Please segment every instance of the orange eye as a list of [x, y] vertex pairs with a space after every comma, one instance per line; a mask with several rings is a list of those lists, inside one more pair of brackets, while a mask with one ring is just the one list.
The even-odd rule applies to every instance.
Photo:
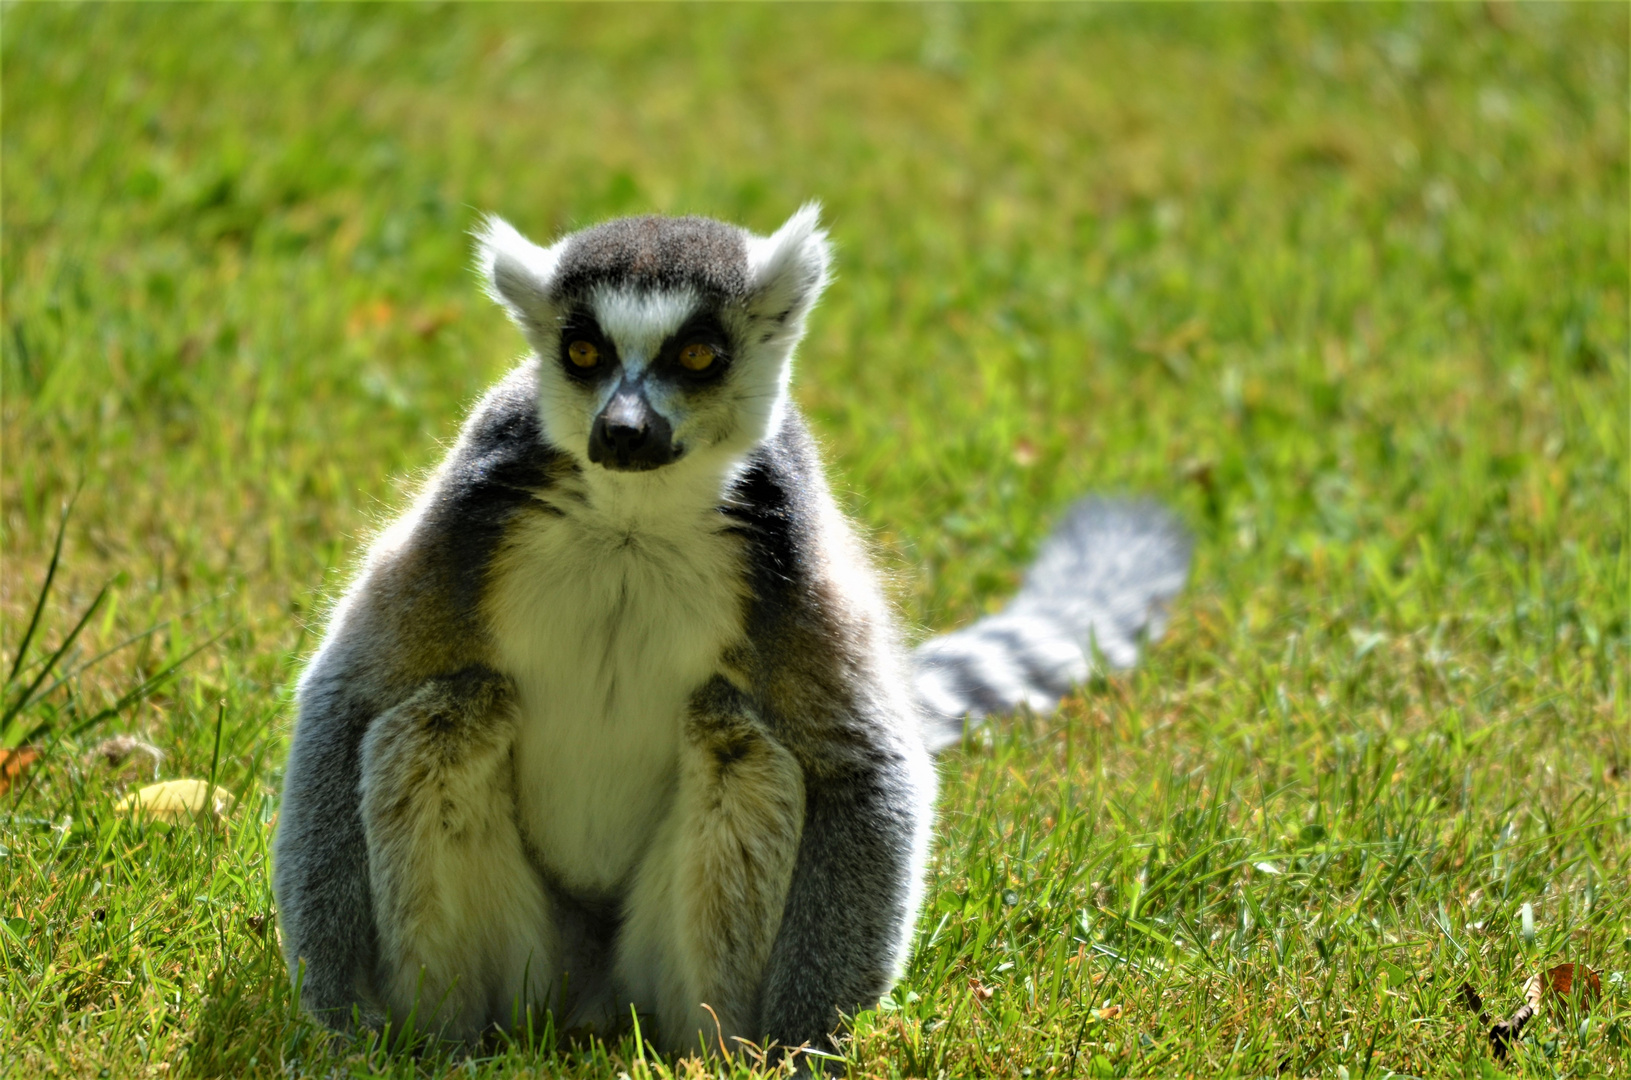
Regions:
[[578, 340], [571, 343], [568, 349], [568, 357], [575, 366], [585, 369], [592, 368], [599, 363], [599, 351], [595, 345], [587, 341]]
[[682, 366], [691, 371], [698, 372], [707, 370], [714, 362], [717, 356], [715, 349], [708, 345], [700, 343], [694, 343], [686, 346], [679, 352], [679, 361]]

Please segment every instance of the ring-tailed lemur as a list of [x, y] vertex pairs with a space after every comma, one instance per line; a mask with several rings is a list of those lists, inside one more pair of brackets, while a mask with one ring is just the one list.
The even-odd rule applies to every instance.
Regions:
[[874, 1003], [903, 969], [919, 903], [936, 785], [930, 751], [958, 739], [965, 720], [1025, 703], [1043, 710], [1088, 673], [1093, 645], [1113, 664], [1128, 664], [1186, 574], [1186, 540], [1163, 512], [1135, 504], [1083, 503], [1047, 547], [1009, 610], [907, 653], [866, 553], [832, 499], [814, 444], [787, 393], [792, 352], [828, 275], [829, 245], [812, 205], [767, 239], [700, 217], [619, 219], [539, 248], [495, 218], [478, 238], [487, 288], [523, 332], [534, 353], [482, 399], [410, 510], [375, 541], [303, 676], [276, 841], [274, 883], [286, 954], [306, 1008], [336, 1027], [407, 1019], [462, 1040], [550, 1007], [562, 1025], [615, 1033], [634, 1009], [658, 1045], [677, 1050], [723, 1036], [827, 1048], [841, 1014]]

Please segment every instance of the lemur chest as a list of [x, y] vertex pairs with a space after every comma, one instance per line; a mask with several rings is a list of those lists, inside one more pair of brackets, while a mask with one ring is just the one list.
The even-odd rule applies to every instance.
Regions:
[[516, 681], [519, 694], [519, 732], [515, 755], [518, 825], [534, 853], [563, 885], [586, 892], [608, 893], [626, 881], [672, 800], [688, 698], [719, 669], [720, 656], [741, 634], [743, 595], [739, 547], [713, 513], [688, 522], [638, 528], [605, 524], [584, 516], [530, 518], [513, 530], [489, 582], [486, 607], [500, 667]]

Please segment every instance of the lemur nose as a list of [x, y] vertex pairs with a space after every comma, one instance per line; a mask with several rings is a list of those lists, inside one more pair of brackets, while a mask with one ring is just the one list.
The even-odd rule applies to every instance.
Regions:
[[637, 393], [622, 391], [617, 393], [602, 414], [601, 420], [604, 426], [604, 437], [612, 449], [620, 455], [629, 454], [639, 449], [645, 442], [650, 431], [649, 408], [643, 398]]
[[596, 419], [590, 434], [589, 455], [591, 462], [616, 470], [646, 470], [670, 463], [678, 455], [672, 443], [672, 428], [666, 419], [653, 409], [640, 388], [621, 386]]

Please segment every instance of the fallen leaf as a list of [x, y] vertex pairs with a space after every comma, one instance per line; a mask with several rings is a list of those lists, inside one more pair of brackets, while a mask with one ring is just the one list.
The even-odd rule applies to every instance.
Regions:
[[1576, 992], [1576, 980], [1579, 982], [1578, 992], [1580, 1001], [1584, 1003], [1601, 997], [1601, 983], [1598, 974], [1587, 966], [1564, 962], [1545, 971], [1543, 993], [1547, 991], [1560, 997], [1569, 998]]
[[114, 812], [122, 814], [140, 814], [160, 821], [175, 822], [185, 818], [200, 819], [207, 816], [219, 820], [230, 813], [235, 798], [219, 786], [212, 788], [208, 782], [196, 779], [178, 779], [149, 785], [126, 797], [116, 804]]
[[1524, 1027], [1533, 1017], [1548, 994], [1569, 997], [1574, 989], [1576, 978], [1580, 981], [1579, 1000], [1583, 1002], [1601, 996], [1600, 980], [1595, 972], [1583, 965], [1565, 963], [1553, 967], [1528, 979], [1523, 988], [1525, 1003], [1507, 1019], [1496, 1024], [1490, 1029], [1489, 1037], [1493, 1053], [1498, 1058], [1504, 1058], [1511, 1043], [1516, 1041]]
[[28, 769], [39, 757], [38, 750], [29, 746], [24, 746], [13, 750], [0, 749], [0, 795], [4, 795], [9, 789], [14, 781], [19, 780]]

